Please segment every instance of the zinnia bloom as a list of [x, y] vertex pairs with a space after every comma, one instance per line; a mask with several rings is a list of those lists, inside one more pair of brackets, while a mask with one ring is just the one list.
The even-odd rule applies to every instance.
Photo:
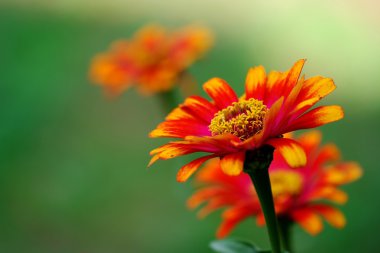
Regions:
[[198, 96], [191, 96], [182, 104], [168, 115], [165, 122], [160, 124], [150, 133], [150, 137], [169, 137], [181, 139], [169, 143], [151, 151], [152, 159], [150, 164], [159, 159], [167, 159], [196, 152], [205, 152], [210, 154], [197, 159], [182, 167], [178, 173], [177, 180], [181, 182], [185, 181], [196, 171], [199, 166], [209, 159], [215, 157], [220, 157], [221, 167], [224, 172], [230, 175], [238, 175], [242, 172], [246, 151], [255, 149], [265, 145], [270, 145], [277, 149], [284, 157], [288, 164], [294, 167], [303, 166], [306, 162], [305, 153], [300, 145], [294, 140], [281, 137], [285, 133], [300, 129], [312, 128], [341, 119], [344, 115], [341, 106], [322, 106], [309, 110], [316, 103], [335, 89], [333, 79], [317, 76], [309, 79], [299, 78], [305, 60], [299, 60], [289, 71], [285, 72], [274, 71], [266, 75], [264, 68], [261, 66], [250, 69], [247, 76], [245, 86], [245, 94], [239, 98], [228, 84], [220, 78], [214, 78], [205, 83], [203, 87], [206, 92], [214, 101], [210, 101]]
[[209, 31], [205, 28], [193, 26], [184, 28], [174, 32], [169, 32], [160, 26], [154, 25], [143, 27], [143, 28], [136, 33], [132, 39], [128, 40], [121, 40], [113, 43], [109, 51], [98, 55], [94, 59], [90, 68], [90, 79], [94, 82], [104, 87], [109, 94], [114, 95], [119, 94], [133, 85], [143, 94], [150, 94], [170, 90], [178, 80], [180, 76], [193, 62], [201, 57], [210, 47], [212, 43], [212, 37]]
[[[339, 228], [344, 227], [346, 222], [344, 216], [339, 210], [332, 206], [332, 203], [343, 204], [347, 201], [347, 194], [338, 187], [358, 179], [362, 173], [360, 166], [354, 162], [341, 162], [338, 148], [331, 143], [320, 147], [321, 135], [317, 130], [305, 134], [297, 139], [307, 153], [307, 165], [296, 169], [289, 167], [281, 154], [275, 151], [274, 158], [269, 170], [274, 201], [277, 215], [299, 225], [311, 235], [319, 234], [323, 227], [321, 217], [333, 226]], [[196, 177], [196, 183], [201, 186], [197, 191], [188, 201], [188, 206], [193, 209], [206, 202], [199, 212], [199, 216], [202, 217], [220, 208], [227, 208], [222, 214], [223, 220], [217, 232], [217, 237], [225, 237], [239, 223], [248, 218], [256, 217], [258, 225], [263, 225], [265, 221], [262, 214], [258, 198], [249, 176], [244, 173], [238, 176], [229, 176], [222, 172], [219, 162], [215, 159], [208, 163]]]

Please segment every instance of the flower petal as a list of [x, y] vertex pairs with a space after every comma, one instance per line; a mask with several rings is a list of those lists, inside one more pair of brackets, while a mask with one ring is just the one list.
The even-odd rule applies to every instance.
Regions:
[[340, 151], [336, 145], [332, 143], [330, 143], [321, 147], [313, 163], [311, 172], [309, 173], [315, 173], [313, 172], [319, 170], [322, 165], [323, 167], [323, 164], [335, 162], [339, 161], [341, 157], [340, 152]]
[[309, 201], [322, 201], [327, 200], [333, 202], [337, 204], [344, 204], [347, 202], [348, 198], [347, 194], [344, 192], [338, 189], [334, 186], [329, 186], [319, 187], [315, 189], [311, 192], [309, 197]]
[[283, 131], [276, 130], [277, 126], [277, 122], [276, 122], [278, 114], [280, 113], [284, 101], [284, 97], [281, 97], [275, 102], [266, 114], [265, 116], [263, 130], [262, 129], [263, 138], [267, 138], [269, 136], [276, 136], [283, 133], [281, 132]]
[[182, 145], [178, 143], [174, 142], [170, 142], [151, 151], [149, 155], [154, 155], [151, 160], [148, 166], [149, 167], [150, 166], [159, 159], [164, 160], [170, 159], [173, 158], [194, 152], [191, 146]]
[[337, 228], [342, 228], [346, 225], [346, 221], [345, 217], [342, 212], [335, 208], [325, 205], [317, 205], [313, 206], [313, 208], [316, 212], [324, 217], [329, 224]]
[[273, 138], [269, 140], [266, 143], [274, 147], [282, 156], [288, 164], [290, 166], [294, 168], [297, 167], [305, 166], [307, 161], [306, 155], [301, 145], [297, 142], [293, 140], [285, 138]]
[[323, 227], [323, 225], [320, 217], [312, 211], [309, 209], [304, 208], [306, 209], [295, 210], [292, 214], [292, 218], [298, 223], [299, 223], [302, 228], [310, 234], [312, 235], [316, 235], [322, 231]]
[[[298, 80], [301, 73], [306, 60], [307, 59], [301, 59], [297, 61], [289, 71], [287, 78], [286, 79], [287, 85], [291, 90], [298, 82]], [[289, 90], [288, 94], [290, 92]]]
[[182, 167], [178, 172], [177, 175], [177, 181], [180, 182], [185, 182], [204, 162], [211, 158], [215, 157], [215, 155], [208, 155], [210, 156], [206, 156], [196, 159]]
[[232, 135], [218, 135], [220, 136], [208, 137], [201, 137], [189, 136], [184, 139], [186, 140], [171, 142], [166, 144], [155, 149], [150, 152], [150, 155], [154, 155], [149, 163], [148, 167], [158, 160], [165, 160], [180, 156], [197, 152], [205, 152], [219, 154], [221, 154], [238, 151], [231, 144], [231, 137], [236, 137]]
[[197, 120], [187, 119], [180, 120], [173, 120], [165, 121], [159, 124], [154, 130], [150, 132], [149, 137], [155, 138], [158, 137], [184, 138], [187, 136], [209, 136], [210, 132], [207, 125]]
[[182, 108], [178, 107], [174, 109], [166, 116], [165, 120], [169, 121], [174, 120], [181, 120], [185, 119], [188, 120], [188, 119], [192, 120], [196, 120], [196, 117], [188, 112], [184, 111]]
[[186, 119], [195, 120], [203, 122], [208, 126], [215, 113], [219, 110], [217, 107], [205, 99], [201, 97], [197, 96], [190, 96], [185, 100], [183, 104], [180, 104], [178, 108], [173, 109], [165, 119], [166, 121], [175, 120], [181, 120]]
[[245, 85], [246, 95], [246, 99], [253, 98], [260, 100], [263, 100], [265, 93], [266, 75], [265, 70], [263, 66], [257, 66], [259, 67], [250, 68], [247, 75]]
[[238, 98], [236, 94], [233, 89], [229, 86], [227, 82], [219, 78], [212, 78], [203, 85], [203, 88], [207, 93], [215, 102], [216, 106], [220, 109], [223, 109], [227, 107], [233, 103], [238, 101]]
[[196, 136], [187, 136], [184, 141], [179, 141], [175, 142], [177, 143], [190, 146], [197, 152], [206, 152], [219, 153], [221, 154], [237, 152], [238, 150], [231, 142], [240, 140], [239, 138], [231, 134], [223, 134], [221, 135], [200, 137]]
[[239, 175], [242, 172], [244, 163], [245, 156], [245, 152], [243, 151], [241, 152], [240, 152], [229, 154], [225, 156], [221, 159], [220, 164], [221, 168], [225, 174], [233, 176]]
[[362, 176], [362, 170], [360, 166], [356, 163], [354, 162], [349, 162], [345, 163], [341, 163], [335, 166], [329, 167], [325, 172], [323, 176], [323, 182], [336, 185], [340, 185], [349, 183], [356, 180]]
[[268, 76], [266, 85], [265, 90], [265, 95], [263, 99], [263, 103], [268, 107], [271, 107], [273, 103], [274, 103], [281, 97], [283, 97], [283, 93], [281, 92], [283, 88], [283, 84], [285, 83], [285, 79], [288, 73], [284, 73], [276, 71], [271, 71]]
[[203, 207], [200, 210], [197, 215], [200, 219], [204, 218], [210, 214], [218, 209], [228, 205], [229, 204], [228, 199], [224, 198], [223, 195], [219, 195], [221, 196], [218, 196], [208, 200], [207, 204]]
[[215, 105], [214, 105], [205, 99], [201, 97], [197, 96], [190, 96], [185, 100], [184, 104], [180, 106], [183, 111], [187, 112], [193, 116], [193, 117], [202, 119], [203, 120], [209, 125], [211, 120], [214, 116], [215, 114], [218, 110]]
[[339, 149], [336, 145], [332, 143], [327, 143], [329, 144], [324, 145], [321, 149], [317, 159], [320, 163], [335, 162], [339, 161], [341, 158], [341, 154]]
[[332, 190], [327, 194], [324, 197], [325, 200], [328, 200], [337, 204], [344, 204], [346, 203], [348, 199], [348, 195], [343, 191], [336, 188], [332, 188]]
[[305, 60], [301, 59], [302, 60], [297, 61], [289, 71], [283, 73], [279, 72], [273, 71], [269, 73], [265, 90], [264, 104], [269, 107], [276, 101], [281, 97], [287, 97], [296, 85], [298, 83], [298, 79], [301, 73]]
[[298, 118], [293, 122], [292, 123], [287, 130], [287, 132], [289, 131], [290, 132], [295, 130], [313, 128], [342, 119], [344, 115], [343, 109], [339, 106], [320, 106], [304, 114]]
[[260, 211], [260, 206], [258, 202], [257, 201], [257, 205], [247, 204], [249, 205], [240, 205], [234, 206], [224, 212], [223, 212], [222, 216], [223, 220], [218, 229], [216, 235], [219, 239], [224, 237], [228, 235], [233, 229], [237, 224], [248, 218], [253, 216]]
[[321, 132], [316, 130], [311, 130], [313, 131], [309, 131], [303, 134], [298, 138], [298, 142], [302, 145], [306, 152], [307, 153], [314, 151], [317, 149], [321, 142], [322, 137], [322, 133]]
[[332, 79], [318, 76], [306, 80], [303, 85], [302, 90], [301, 90], [297, 99], [297, 105], [294, 109], [292, 113], [296, 113], [298, 116], [307, 110], [317, 102], [321, 99], [329, 94], [334, 91], [336, 87]]
[[188, 208], [193, 209], [197, 207], [203, 203], [204, 202], [210, 199], [223, 193], [225, 189], [219, 186], [209, 186], [199, 190], [194, 194], [187, 200], [187, 204]]
[[281, 108], [281, 114], [280, 112], [276, 118], [277, 127], [278, 126], [282, 126], [281, 128], [283, 129], [291, 123], [293, 118], [289, 114], [289, 113], [295, 105], [298, 95], [302, 87], [304, 77], [294, 86], [293, 86], [289, 94], [284, 96], [286, 97], [285, 98], [283, 104]]

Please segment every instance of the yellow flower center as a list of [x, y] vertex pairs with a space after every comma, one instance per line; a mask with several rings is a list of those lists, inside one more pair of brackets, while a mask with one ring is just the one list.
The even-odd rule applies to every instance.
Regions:
[[276, 170], [278, 171], [271, 172], [270, 175], [271, 184], [273, 196], [276, 197], [283, 195], [296, 195], [301, 192], [302, 186], [302, 178], [300, 174], [296, 172], [292, 171], [284, 170]]
[[229, 133], [239, 137], [242, 141], [256, 134], [261, 131], [263, 127], [263, 123], [265, 115], [268, 109], [261, 101], [251, 98], [252, 99], [235, 102], [230, 106], [216, 113], [209, 126], [209, 130], [210, 130], [213, 136], [223, 134]]

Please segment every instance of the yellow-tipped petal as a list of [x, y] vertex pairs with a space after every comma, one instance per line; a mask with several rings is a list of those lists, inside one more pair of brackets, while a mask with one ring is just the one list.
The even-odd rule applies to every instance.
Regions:
[[221, 168], [225, 174], [233, 176], [239, 175], [242, 172], [244, 163], [245, 156], [245, 152], [236, 152], [238, 153], [233, 153], [225, 156], [221, 159], [220, 164]]

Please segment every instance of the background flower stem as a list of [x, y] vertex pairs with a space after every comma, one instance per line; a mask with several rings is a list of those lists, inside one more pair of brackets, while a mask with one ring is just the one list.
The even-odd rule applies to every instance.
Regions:
[[292, 243], [292, 239], [291, 228], [293, 224], [291, 220], [289, 218], [285, 217], [279, 217], [278, 221], [280, 233], [280, 235], [282, 242], [283, 247], [287, 252], [291, 252], [294, 253], [294, 251]]
[[178, 93], [175, 89], [171, 89], [171, 90], [159, 93], [157, 96], [161, 105], [164, 115], [166, 115], [172, 111], [172, 110], [178, 106], [180, 102]]

